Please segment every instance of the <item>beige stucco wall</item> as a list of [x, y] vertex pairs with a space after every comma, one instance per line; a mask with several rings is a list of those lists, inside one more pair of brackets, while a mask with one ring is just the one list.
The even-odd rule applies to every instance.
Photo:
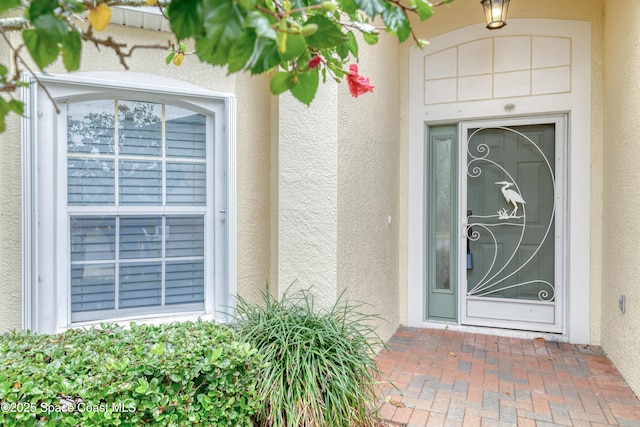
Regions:
[[338, 154], [337, 93], [337, 85], [320, 86], [311, 106], [304, 106], [289, 93], [281, 95], [279, 100], [278, 179], [278, 265], [279, 295], [297, 290], [310, 288], [317, 308], [327, 309], [335, 303], [337, 280], [337, 158]]
[[[224, 69], [203, 64], [194, 56], [187, 57], [181, 67], [166, 66], [164, 60], [167, 51], [139, 49], [128, 61], [131, 71], [154, 74], [187, 81], [211, 90], [236, 94], [237, 101], [237, 284], [239, 293], [252, 301], [259, 299], [259, 293], [270, 276], [270, 216], [270, 182], [271, 144], [270, 135], [271, 119], [270, 112], [271, 96], [269, 92], [267, 77], [252, 78], [245, 75], [227, 76]], [[0, 333], [21, 326], [21, 240], [20, 153], [19, 120], [13, 117], [6, 132], [0, 136], [0, 180], [3, 190], [0, 194], [0, 324]], [[139, 42], [165, 44], [172, 37], [167, 33], [111, 25], [101, 36], [111, 35], [117, 40], [131, 45]], [[98, 52], [92, 45], [84, 44], [81, 71], [122, 71], [123, 67], [111, 50], [103, 48]], [[9, 63], [9, 57], [4, 44], [0, 43], [0, 63]], [[65, 72], [58, 63], [47, 70], [56, 73]]]
[[[604, 213], [602, 319], [602, 346], [638, 396], [640, 394], [640, 370], [638, 364], [640, 349], [640, 266], [637, 247], [640, 239], [640, 153], [638, 146], [638, 134], [640, 130], [640, 58], [640, 4], [635, 0], [620, 0], [606, 3], [605, 36], [605, 50], [604, 135], [606, 149], [604, 151], [604, 188], [603, 195]], [[626, 294], [626, 314], [618, 310], [618, 297]]]
[[[603, 0], [568, 0], [560, 2], [553, 0], [540, 0], [535, 2], [514, 1], [510, 4], [509, 18], [539, 18], [566, 19], [592, 22], [592, 122], [591, 143], [592, 174], [591, 185], [592, 192], [591, 213], [591, 258], [589, 265], [585, 260], [585, 268], [590, 265], [591, 283], [590, 289], [591, 301], [591, 343], [600, 343], [601, 303], [601, 285], [602, 193], [602, 51]], [[400, 176], [400, 256], [399, 263], [400, 285], [400, 323], [407, 323], [407, 264], [408, 173], [408, 94], [410, 89], [408, 83], [408, 60], [410, 43], [404, 43], [401, 47], [399, 63], [401, 67], [400, 82], [401, 93], [400, 160], [400, 170], [404, 171]], [[416, 32], [420, 38], [427, 39], [466, 26], [483, 22], [482, 8], [477, 2], [456, 1], [436, 8], [433, 17], [423, 23], [416, 23]]]
[[0, 186], [3, 190], [0, 194], [0, 296], [0, 332], [21, 328], [22, 316], [21, 265], [21, 183], [19, 126], [20, 121], [14, 114], [7, 119], [7, 129], [0, 137]]
[[269, 81], [268, 76], [251, 76], [246, 74], [236, 77], [236, 90], [238, 115], [237, 152], [237, 254], [237, 275], [238, 294], [251, 303], [262, 301], [261, 293], [270, 279], [271, 261], [271, 182], [270, 178], [272, 161], [270, 129], [271, 125], [271, 95], [268, 88]]
[[[6, 131], [0, 135], [0, 186], [3, 190], [0, 194], [0, 296], [0, 333], [10, 330], [20, 329], [22, 324], [21, 255], [21, 171], [20, 160], [21, 156], [20, 135], [20, 119], [13, 113], [6, 118]], [[10, 52], [8, 46], [4, 43], [0, 43], [0, 63], [9, 64]], [[15, 94], [14, 98], [19, 98], [19, 94]]]
[[360, 42], [361, 50], [359, 72], [370, 79], [375, 88], [373, 92], [353, 99], [345, 83], [339, 87], [338, 200], [338, 292], [344, 291], [347, 299], [367, 302], [370, 306], [366, 310], [380, 315], [384, 320], [377, 325], [378, 332], [383, 339], [388, 339], [397, 328], [399, 317], [398, 259], [399, 217], [398, 203], [400, 147], [399, 138], [400, 121], [399, 98], [400, 85], [398, 68], [388, 64], [398, 64], [399, 55], [397, 40], [385, 34], [377, 45], [369, 48], [364, 42]]
[[305, 107], [288, 95], [281, 96], [278, 102], [278, 216], [277, 247], [279, 295], [294, 283], [293, 288], [311, 288], [318, 308], [329, 308], [343, 293], [343, 301], [367, 303], [363, 310], [382, 318], [374, 324], [381, 338], [388, 339], [398, 326], [398, 194], [399, 131], [398, 68], [389, 64], [397, 64], [398, 56], [397, 42], [385, 34], [377, 47], [369, 48], [361, 42], [360, 72], [376, 86], [373, 94], [366, 94], [356, 99], [351, 96], [346, 83], [321, 85], [311, 107]]

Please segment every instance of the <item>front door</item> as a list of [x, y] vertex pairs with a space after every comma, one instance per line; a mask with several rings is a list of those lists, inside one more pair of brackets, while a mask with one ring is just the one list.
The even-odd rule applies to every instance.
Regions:
[[459, 252], [461, 285], [461, 324], [552, 332], [562, 332], [562, 314], [561, 310], [562, 290], [561, 262], [557, 261], [562, 253], [562, 230], [560, 218], [561, 205], [560, 188], [562, 149], [558, 142], [561, 138], [562, 121], [558, 120], [514, 126], [479, 126], [471, 123], [461, 125], [463, 146], [460, 158], [462, 200], [460, 214], [463, 230]]
[[495, 124], [466, 122], [455, 125], [429, 127], [426, 150], [428, 163], [427, 176], [426, 319], [472, 325], [547, 332], [562, 332], [562, 270], [563, 239], [562, 214], [564, 117], [513, 121]]

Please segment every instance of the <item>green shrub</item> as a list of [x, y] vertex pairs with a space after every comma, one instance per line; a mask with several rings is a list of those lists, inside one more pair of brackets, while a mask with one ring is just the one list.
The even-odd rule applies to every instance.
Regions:
[[370, 320], [375, 317], [359, 312], [359, 305], [343, 305], [339, 302], [328, 310], [318, 312], [314, 309], [312, 296], [306, 291], [284, 296], [278, 301], [269, 295], [268, 291], [263, 293], [265, 305], [252, 305], [239, 297], [237, 316], [240, 335], [260, 352], [270, 362], [259, 379], [258, 388], [263, 404], [256, 415], [256, 424], [260, 426], [288, 427], [309, 426], [361, 426], [372, 425], [375, 413], [374, 406], [376, 398], [376, 379], [379, 373], [375, 361], [375, 348], [383, 344], [372, 328]]
[[11, 333], [0, 336], [0, 425], [5, 426], [233, 426], [252, 426], [251, 418], [260, 404], [256, 392], [256, 379], [264, 366], [263, 360], [249, 344], [238, 342], [234, 332], [229, 328], [207, 322], [200, 321], [157, 326], [131, 325], [130, 330], [111, 324], [85, 330], [73, 329], [59, 335], [38, 335], [27, 332]]

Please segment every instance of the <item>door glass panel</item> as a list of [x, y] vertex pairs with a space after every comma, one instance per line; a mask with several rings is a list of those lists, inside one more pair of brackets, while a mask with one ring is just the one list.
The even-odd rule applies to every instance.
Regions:
[[435, 250], [436, 254], [435, 261], [435, 289], [451, 289], [450, 275], [451, 267], [451, 236], [452, 216], [451, 183], [451, 158], [452, 138], [434, 138], [433, 142], [434, 166], [435, 219], [434, 223], [435, 243]]
[[467, 296], [477, 297], [543, 301], [548, 302], [555, 300], [554, 268], [555, 250], [554, 230], [555, 226], [555, 126], [551, 124], [505, 128], [470, 129], [468, 136], [467, 159], [467, 208], [470, 213], [468, 217], [468, 248], [473, 261], [472, 268], [467, 270]]

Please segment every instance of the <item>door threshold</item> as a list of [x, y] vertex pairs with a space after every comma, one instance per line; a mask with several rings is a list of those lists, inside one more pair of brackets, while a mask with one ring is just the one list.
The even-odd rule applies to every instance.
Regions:
[[494, 335], [504, 337], [524, 339], [538, 339], [542, 338], [546, 341], [565, 342], [569, 342], [568, 338], [565, 334], [539, 332], [518, 330], [489, 327], [485, 327], [462, 325], [454, 323], [431, 321], [423, 321], [422, 326], [423, 328], [432, 329], [444, 329], [458, 332], [478, 334], [489, 335]]

